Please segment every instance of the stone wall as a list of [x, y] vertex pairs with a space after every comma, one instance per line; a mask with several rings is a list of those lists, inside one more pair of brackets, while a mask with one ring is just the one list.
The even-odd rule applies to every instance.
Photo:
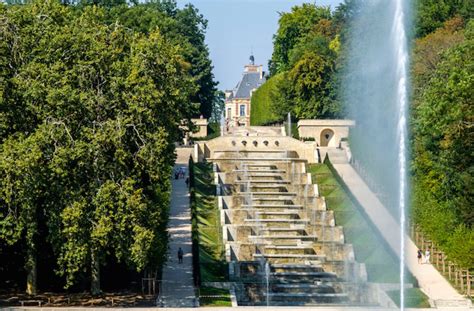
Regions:
[[349, 134], [349, 128], [355, 126], [355, 122], [351, 120], [300, 120], [298, 123], [298, 129], [299, 137], [309, 137], [314, 138], [318, 146], [338, 147], [340, 143], [343, 138], [348, 138]]
[[208, 127], [208, 120], [203, 118], [201, 119], [202, 118], [198, 119], [191, 119], [192, 123], [193, 123], [197, 130], [197, 132], [191, 133], [190, 134], [191, 137], [195, 137], [199, 138], [202, 137], [206, 137], [208, 134], [207, 125]]
[[291, 150], [296, 152], [296, 156], [300, 159], [308, 161], [308, 163], [318, 163], [318, 158], [315, 143], [305, 143], [290, 137], [274, 136], [250, 136], [246, 137], [228, 136], [222, 136], [206, 142], [197, 143], [195, 148], [195, 158], [201, 161], [205, 158], [207, 159], [211, 159], [215, 158], [217, 152], [226, 150], [229, 151], [249, 151], [256, 152], [254, 151], [270, 152]]

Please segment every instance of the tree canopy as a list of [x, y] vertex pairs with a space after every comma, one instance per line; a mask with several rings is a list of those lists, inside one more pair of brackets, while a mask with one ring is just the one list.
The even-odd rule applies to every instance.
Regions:
[[[474, 149], [474, 115], [473, 111], [474, 85], [474, 63], [472, 57], [474, 50], [474, 23], [471, 19], [463, 33], [450, 31], [450, 23], [418, 42], [415, 51], [419, 54], [414, 68], [423, 68], [418, 75], [423, 75], [426, 83], [421, 85], [417, 94], [413, 120], [414, 126], [413, 131], [414, 155], [414, 218], [424, 231], [443, 247], [449, 257], [464, 267], [473, 269], [474, 265], [474, 257], [472, 251], [474, 247], [474, 193], [473, 189], [474, 163], [473, 159]], [[427, 54], [432, 44], [438, 46], [441, 53], [431, 57], [431, 68], [426, 67], [427, 58], [422, 56]]]
[[471, 0], [420, 0], [416, 1], [415, 10], [416, 10], [415, 33], [417, 37], [424, 37], [442, 26], [448, 20], [457, 15], [462, 17], [463, 19], [468, 20], [474, 17], [474, 7]]
[[216, 92], [208, 52], [204, 42], [206, 22], [193, 6], [177, 9], [175, 3], [155, 2], [129, 6], [120, 2], [81, 3], [74, 6], [66, 6], [55, 0], [40, 0], [22, 5], [0, 5], [0, 240], [9, 245], [20, 244], [26, 255], [24, 264], [27, 272], [27, 292], [36, 292], [38, 255], [45, 251], [37, 248], [39, 244], [49, 243], [55, 257], [54, 270], [64, 281], [64, 287], [69, 288], [77, 283], [78, 277], [88, 273], [93, 294], [100, 292], [100, 270], [111, 256], [135, 271], [157, 271], [163, 260], [167, 243], [166, 228], [169, 201], [171, 168], [174, 163], [174, 143], [180, 136], [179, 124], [197, 114], [211, 115]]
[[[273, 39], [274, 49], [269, 65], [271, 77], [278, 75], [278, 79], [269, 79], [267, 83], [274, 83], [273, 92], [265, 92], [265, 100], [261, 95], [255, 105], [265, 101], [270, 103], [270, 107], [276, 118], [282, 120], [289, 111], [296, 119], [303, 118], [334, 118], [342, 115], [342, 106], [339, 95], [339, 77], [343, 63], [344, 55], [343, 48], [344, 32], [347, 26], [347, 20], [353, 12], [356, 6], [354, 1], [345, 1], [332, 13], [329, 7], [312, 4], [305, 4], [293, 7], [290, 13], [280, 13], [279, 27]], [[257, 117], [252, 120], [267, 120], [263, 117]]]

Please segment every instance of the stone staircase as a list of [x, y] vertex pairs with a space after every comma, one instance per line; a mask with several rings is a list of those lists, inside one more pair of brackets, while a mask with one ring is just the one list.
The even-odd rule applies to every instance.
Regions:
[[342, 228], [335, 225], [334, 215], [332, 211], [327, 210], [324, 198], [320, 197], [317, 185], [312, 184], [311, 175], [306, 172], [306, 161], [298, 158], [294, 152], [276, 150], [263, 152], [216, 151], [212, 160], [215, 164], [216, 180], [220, 192], [219, 203], [223, 228], [223, 239], [226, 245], [226, 258], [229, 263], [231, 280], [239, 284], [237, 294], [239, 305], [318, 305], [322, 304], [339, 305], [368, 305], [372, 303], [368, 293], [365, 266], [355, 261], [352, 246], [344, 243], [344, 236]]

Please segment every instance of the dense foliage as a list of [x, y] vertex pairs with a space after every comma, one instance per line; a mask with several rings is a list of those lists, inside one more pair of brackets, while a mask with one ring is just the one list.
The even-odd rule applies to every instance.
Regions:
[[[155, 2], [129, 6], [120, 2], [96, 2], [99, 6], [86, 3], [68, 6], [54, 0], [39, 0], [23, 5], [0, 5], [0, 254], [2, 261], [10, 259], [14, 250], [23, 256], [27, 279], [27, 293], [36, 293], [38, 278], [38, 259], [45, 257], [52, 258], [46, 268], [60, 276], [66, 289], [87, 279], [93, 293], [100, 292], [100, 270], [112, 259], [131, 270], [155, 273], [160, 266], [166, 251], [166, 227], [170, 188], [169, 178], [174, 160], [174, 143], [180, 136], [180, 121], [201, 113], [207, 116], [211, 114], [215, 90], [207, 48], [204, 43], [205, 21], [192, 5], [179, 10], [173, 2]], [[203, 102], [200, 108], [191, 102]], [[0, 276], [7, 272], [0, 266]]]
[[274, 93], [278, 91], [277, 86], [278, 80], [283, 76], [280, 74], [276, 74], [270, 78], [252, 94], [251, 103], [251, 108], [250, 121], [252, 125], [264, 125], [273, 123], [278, 121], [282, 117], [278, 117], [272, 110], [274, 104], [272, 100], [275, 96]]
[[[344, 58], [343, 46], [347, 21], [356, 8], [355, 1], [347, 0], [332, 13], [328, 7], [306, 4], [293, 7], [291, 12], [281, 13], [277, 32], [274, 36], [274, 50], [269, 65], [271, 75], [278, 79], [268, 79], [268, 83], [274, 84], [260, 94], [260, 98], [252, 99], [252, 106], [260, 105], [264, 102], [268, 103], [275, 118], [281, 120], [290, 112], [296, 119], [329, 118], [336, 118], [342, 115], [342, 106], [339, 94], [339, 79]], [[265, 117], [256, 116], [252, 124], [262, 124], [259, 120], [267, 121]], [[255, 108], [256, 113], [260, 108]]]
[[417, 37], [422, 37], [427, 35], [443, 25], [446, 21], [457, 15], [467, 20], [473, 17], [474, 11], [474, 6], [471, 0], [419, 0], [415, 2], [416, 4], [416, 10], [415, 33]]
[[464, 30], [461, 18], [458, 17], [446, 22], [444, 26], [416, 42], [414, 58], [415, 104], [413, 109], [414, 189], [414, 215], [416, 223], [435, 241], [439, 243], [450, 259], [467, 268], [474, 268], [474, 193], [473, 189], [474, 181], [474, 101], [474, 20], [470, 20]]

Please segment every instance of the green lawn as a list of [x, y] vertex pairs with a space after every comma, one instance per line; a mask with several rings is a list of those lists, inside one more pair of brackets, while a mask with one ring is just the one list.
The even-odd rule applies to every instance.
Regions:
[[201, 307], [232, 307], [229, 291], [225, 289], [221, 289], [210, 287], [201, 287], [199, 293], [199, 299]]
[[309, 167], [309, 171], [312, 173], [314, 182], [318, 184], [322, 196], [326, 197], [327, 207], [335, 212], [336, 224], [344, 227], [345, 238], [347, 242], [353, 245], [357, 262], [366, 263], [369, 282], [392, 283], [399, 283], [399, 276], [398, 261], [386, 248], [384, 243], [361, 212], [356, 207], [334, 177], [326, 164], [316, 164]]
[[196, 163], [193, 165], [194, 175], [193, 215], [194, 234], [196, 237], [196, 230], [199, 243], [199, 252], [200, 278], [201, 282], [211, 282], [225, 281], [227, 272], [227, 263], [225, 262], [220, 220], [215, 193], [215, 186], [213, 185], [212, 164], [208, 163]]
[[[413, 308], [431, 308], [428, 301], [428, 297], [418, 288], [411, 288], [409, 289], [405, 289], [405, 306]], [[400, 290], [393, 291], [388, 291], [387, 293], [390, 297], [397, 305], [399, 308], [400, 304]]]

